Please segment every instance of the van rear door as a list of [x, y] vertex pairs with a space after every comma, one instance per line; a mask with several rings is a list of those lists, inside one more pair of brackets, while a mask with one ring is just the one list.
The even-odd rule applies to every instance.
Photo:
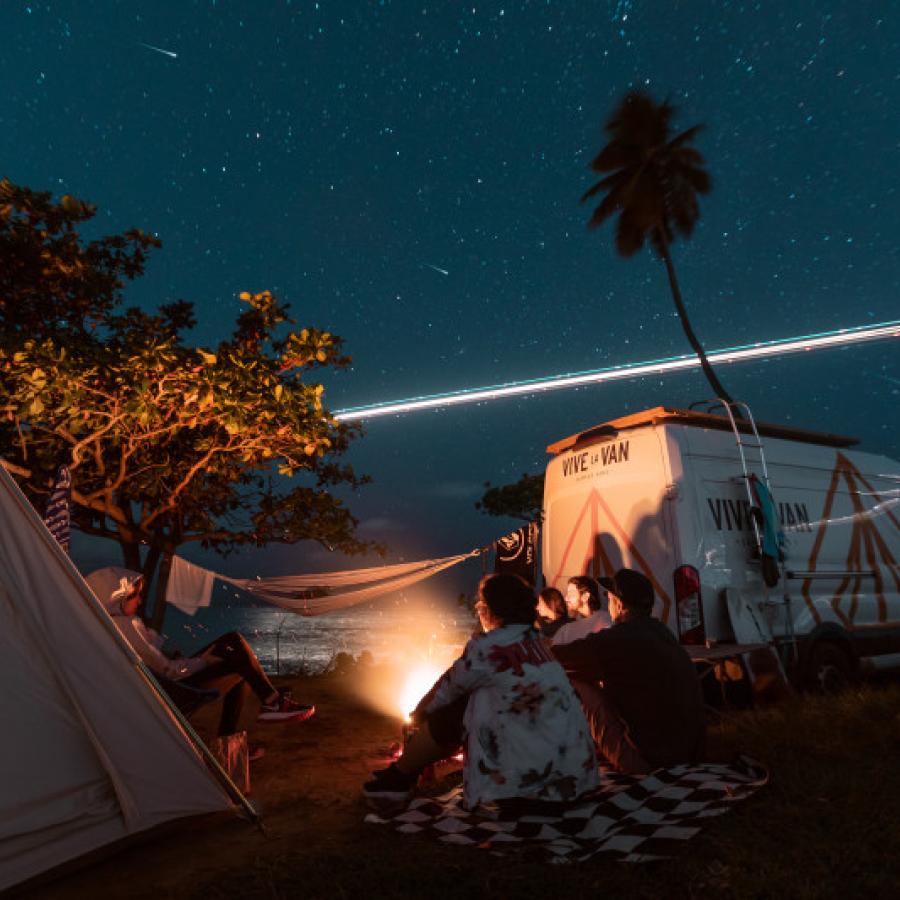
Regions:
[[662, 427], [648, 426], [619, 432], [615, 437], [588, 441], [561, 452], [549, 462], [545, 483], [542, 564], [545, 581], [565, 592], [566, 581], [573, 576], [587, 573], [596, 577], [614, 574], [619, 568], [628, 567], [641, 571], [652, 581], [657, 597], [656, 616], [672, 626], [672, 525], [667, 509], [668, 483]]

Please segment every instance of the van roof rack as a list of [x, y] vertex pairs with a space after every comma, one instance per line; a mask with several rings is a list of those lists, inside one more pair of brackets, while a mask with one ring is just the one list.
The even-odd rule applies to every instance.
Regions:
[[[704, 412], [659, 406], [610, 421], [577, 433], [547, 446], [547, 452], [555, 456], [585, 441], [604, 436], [613, 437], [620, 431], [660, 424], [675, 424], [733, 432], [732, 425], [727, 416]], [[762, 436], [842, 448], [852, 447], [860, 443], [856, 438], [766, 423], [757, 423], [758, 434]], [[737, 426], [742, 433], [752, 433], [750, 425], [743, 421], [738, 421]]]

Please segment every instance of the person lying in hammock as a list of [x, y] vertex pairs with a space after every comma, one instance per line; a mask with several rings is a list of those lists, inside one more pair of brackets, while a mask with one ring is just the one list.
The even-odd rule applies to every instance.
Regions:
[[534, 627], [537, 601], [529, 585], [516, 575], [490, 575], [481, 580], [476, 608], [484, 633], [470, 639], [461, 655], [422, 700], [412, 716], [417, 728], [408, 739], [400, 758], [364, 784], [363, 795], [374, 800], [402, 801], [409, 796], [422, 771], [429, 765], [456, 753], [461, 745], [465, 745], [464, 800], [470, 810], [481, 803], [510, 798], [572, 799], [598, 784], [598, 772], [590, 732], [579, 701], [562, 668]]
[[217, 691], [223, 702], [218, 731], [220, 737], [237, 732], [245, 698], [249, 692], [255, 693], [262, 705], [258, 720], [266, 722], [303, 721], [315, 714], [315, 706], [296, 703], [287, 692], [280, 691], [272, 685], [247, 641], [237, 632], [228, 632], [188, 657], [166, 654], [163, 650], [164, 638], [154, 630], [146, 626], [139, 614], [143, 603], [141, 592], [142, 574], [109, 566], [88, 575], [86, 581], [111, 616], [118, 629], [154, 675], [199, 689]]

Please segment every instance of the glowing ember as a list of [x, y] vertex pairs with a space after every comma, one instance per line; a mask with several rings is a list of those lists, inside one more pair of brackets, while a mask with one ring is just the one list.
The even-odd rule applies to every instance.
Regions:
[[398, 700], [399, 710], [405, 721], [409, 721], [410, 715], [422, 697], [433, 685], [445, 670], [432, 662], [420, 664], [410, 671], [407, 676]]

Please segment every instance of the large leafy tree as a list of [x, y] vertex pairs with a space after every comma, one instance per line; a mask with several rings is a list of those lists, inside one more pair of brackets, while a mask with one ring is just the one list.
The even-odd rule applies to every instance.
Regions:
[[642, 91], [630, 91], [623, 99], [604, 125], [610, 140], [591, 162], [591, 170], [605, 175], [583, 195], [582, 202], [602, 196], [589, 221], [589, 228], [595, 228], [617, 214], [615, 241], [618, 254], [630, 258], [649, 241], [665, 264], [674, 303], [687, 339], [699, 359], [704, 373], [716, 396], [730, 402], [731, 398], [716, 375], [690, 322], [677, 280], [670, 249], [677, 236], [690, 237], [699, 218], [698, 194], [707, 194], [712, 186], [704, 159], [692, 143], [703, 126], [697, 125], [677, 134], [673, 134], [672, 121], [675, 108], [667, 102], [657, 103]]
[[87, 338], [121, 301], [124, 282], [142, 274], [150, 251], [160, 246], [158, 239], [137, 229], [92, 240], [83, 240], [77, 228], [94, 217], [96, 209], [90, 204], [67, 195], [55, 203], [49, 192], [34, 191], [2, 179], [0, 183], [0, 338], [6, 347], [26, 338], [38, 340], [48, 337], [63, 338], [69, 344]]
[[[138, 231], [85, 243], [75, 228], [95, 214], [93, 208], [77, 200], [28, 191], [4, 181], [0, 183], [0, 458], [39, 507], [47, 496], [57, 464], [68, 463], [73, 476], [73, 525], [88, 534], [111, 539], [119, 543], [125, 565], [152, 575], [161, 560], [165, 564], [179, 546], [192, 541], [225, 554], [240, 546], [311, 539], [352, 554], [374, 548], [356, 537], [356, 520], [330, 488], [354, 488], [364, 481], [339, 459], [358, 431], [337, 421], [322, 405], [323, 387], [310, 374], [321, 369], [347, 366], [338, 337], [316, 328], [295, 329], [287, 307], [268, 292], [240, 294], [246, 307], [237, 317], [231, 335], [214, 347], [192, 347], [185, 334], [194, 324], [192, 304], [181, 301], [161, 306], [157, 312], [121, 308], [123, 282], [142, 273], [147, 253], [158, 242]], [[157, 602], [154, 618], [160, 620], [165, 605]]]
[[528, 522], [539, 522], [542, 518], [544, 477], [542, 473], [537, 475], [523, 474], [517, 482], [511, 484], [495, 486], [488, 482], [484, 484], [485, 492], [476, 504], [476, 508], [489, 515], [519, 519]]

